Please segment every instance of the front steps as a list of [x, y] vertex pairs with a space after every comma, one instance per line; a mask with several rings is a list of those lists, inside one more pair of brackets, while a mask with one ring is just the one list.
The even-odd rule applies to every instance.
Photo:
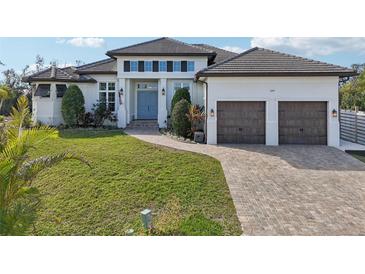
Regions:
[[134, 129], [132, 130], [139, 129], [147, 130], [151, 129], [153, 130], [157, 130], [159, 129], [157, 120], [133, 120], [127, 125], [126, 129]]

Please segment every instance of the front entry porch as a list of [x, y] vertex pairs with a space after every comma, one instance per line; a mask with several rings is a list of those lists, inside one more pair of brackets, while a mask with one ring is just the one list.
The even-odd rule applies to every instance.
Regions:
[[[167, 124], [166, 94], [165, 90], [167, 89], [167, 83], [166, 79], [120, 79], [119, 86], [119, 100], [120, 102], [118, 112], [118, 127], [124, 128], [127, 127], [139, 127], [140, 123], [143, 128], [146, 124], [150, 127], [152, 122], [153, 128], [156, 124], [160, 128], [165, 128]], [[150, 123], [145, 123], [145, 121], [151, 121]]]

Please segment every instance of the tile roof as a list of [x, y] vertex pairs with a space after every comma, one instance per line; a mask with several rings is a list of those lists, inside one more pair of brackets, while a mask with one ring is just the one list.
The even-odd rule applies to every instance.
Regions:
[[92, 82], [92, 83], [96, 82], [96, 80], [86, 75], [80, 75], [76, 73], [76, 68], [74, 67], [56, 68], [58, 67], [50, 67], [46, 69], [28, 76], [23, 79], [23, 81], [30, 82], [35, 82], [37, 81], [42, 82], [46, 81], [51, 82]]
[[193, 45], [201, 47], [214, 52], [217, 54], [213, 61], [213, 64], [221, 62], [229, 58], [231, 58], [238, 55], [238, 53], [233, 52], [225, 50], [220, 48], [205, 44], [193, 44]]
[[255, 47], [229, 59], [211, 66], [198, 72], [196, 76], [278, 76], [348, 76], [352, 76], [357, 74], [354, 70], [347, 68], [322, 62], [296, 56], [262, 48]]
[[76, 68], [76, 72], [79, 74], [116, 74], [117, 70], [116, 66], [117, 62], [116, 60], [112, 58], [107, 58], [109, 59], [106, 59], [91, 63], [80, 66]]
[[137, 44], [117, 49], [108, 51], [106, 54], [111, 57], [114, 56], [122, 56], [120, 55], [130, 56], [134, 55], [139, 56], [209, 56], [214, 57], [216, 54], [212, 51], [204, 48], [189, 44], [173, 39], [165, 37]]

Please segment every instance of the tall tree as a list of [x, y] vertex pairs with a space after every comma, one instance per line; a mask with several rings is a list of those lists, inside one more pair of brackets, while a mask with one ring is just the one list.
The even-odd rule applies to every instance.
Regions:
[[11, 98], [12, 96], [12, 95], [11, 91], [9, 87], [5, 85], [0, 85], [0, 111], [1, 111], [4, 101]]

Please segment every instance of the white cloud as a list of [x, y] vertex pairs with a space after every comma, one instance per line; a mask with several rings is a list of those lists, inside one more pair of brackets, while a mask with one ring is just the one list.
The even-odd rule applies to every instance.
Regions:
[[78, 47], [87, 47], [96, 48], [100, 47], [104, 45], [105, 41], [103, 38], [89, 37], [84, 38], [82, 37], [77, 37], [75, 38], [68, 39], [58, 38], [56, 41], [56, 43], [60, 44], [64, 44], [64, 43], [72, 45]]
[[226, 46], [222, 48], [222, 49], [233, 52], [237, 53], [241, 53], [247, 49], [240, 48], [242, 47], [234, 46]]
[[257, 47], [255, 46], [276, 50], [278, 50], [290, 53], [303, 55], [307, 56], [322, 55], [329, 55], [334, 53], [343, 52], [348, 52], [365, 53], [365, 38], [349, 38], [345, 37], [339, 38], [307, 38], [303, 37], [297, 38], [293, 37], [287, 38], [280, 37], [274, 38], [262, 38], [256, 37], [251, 40], [251, 47]]

